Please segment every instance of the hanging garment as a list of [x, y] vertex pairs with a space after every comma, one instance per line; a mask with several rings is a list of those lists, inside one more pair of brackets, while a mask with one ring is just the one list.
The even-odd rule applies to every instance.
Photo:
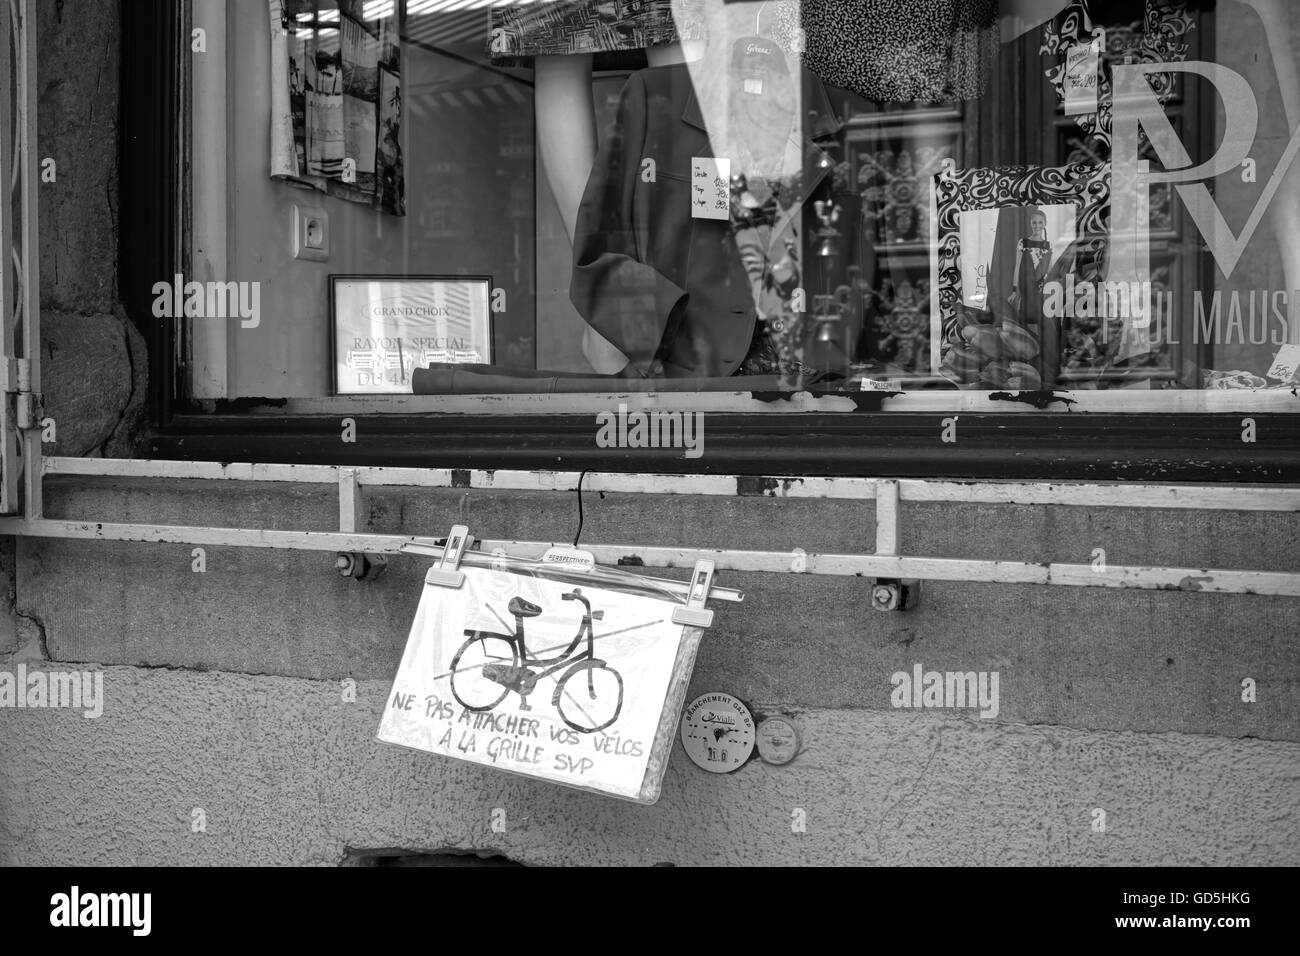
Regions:
[[998, 47], [997, 0], [803, 0], [781, 4], [771, 17], [770, 34], [790, 50], [800, 50], [805, 65], [828, 84], [845, 88], [876, 102], [928, 102], [977, 98], [984, 90], [987, 75]]
[[704, 38], [704, 0], [564, 0], [498, 7], [490, 11], [488, 51], [495, 63], [515, 63], [535, 56], [584, 54], [642, 50], [650, 47]]
[[312, 187], [342, 199], [365, 204], [392, 215], [404, 215], [404, 163], [401, 144], [402, 90], [401, 48], [395, 11], [381, 17], [365, 16], [361, 0], [269, 0], [271, 39], [271, 177]]
[[[737, 154], [731, 157], [742, 180], [732, 181], [731, 214], [724, 220], [692, 216], [692, 158], [716, 156], [687, 66], [677, 65], [643, 70], [631, 76], [622, 93], [616, 121], [600, 148], [578, 217], [571, 298], [578, 311], [593, 328], [630, 358], [629, 375], [648, 378], [734, 375], [751, 353], [756, 323], [764, 316], [780, 319], [792, 310], [791, 295], [798, 265], [784, 239], [798, 239], [798, 219], [809, 211], [810, 199], [834, 165], [813, 140], [821, 133], [834, 132], [842, 122], [831, 114], [824, 90], [819, 98], [827, 110], [817, 111], [822, 127], [806, 124], [795, 132], [800, 168], [772, 176], [757, 176], [754, 164]], [[774, 357], [760, 368], [766, 370], [789, 364], [789, 349], [776, 342]], [[645, 160], [654, 160], [655, 177], [643, 176]]]

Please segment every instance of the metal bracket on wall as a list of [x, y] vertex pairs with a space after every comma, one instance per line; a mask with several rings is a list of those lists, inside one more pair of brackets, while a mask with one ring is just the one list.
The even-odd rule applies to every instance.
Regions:
[[[357, 529], [362, 505], [361, 488], [355, 468], [340, 468], [338, 473], [339, 491], [339, 530], [344, 533], [354, 533]], [[340, 575], [360, 581], [372, 582], [384, 573], [387, 568], [387, 559], [382, 554], [339, 551], [335, 566]]]
[[[899, 555], [900, 541], [899, 529], [901, 521], [901, 493], [899, 482], [895, 480], [880, 480], [876, 487], [876, 555]], [[875, 579], [870, 590], [871, 607], [876, 610], [887, 611], [913, 610], [919, 602], [920, 580], [902, 581], [885, 577]]]
[[453, 588], [460, 588], [465, 578], [464, 572], [459, 570], [460, 562], [474, 540], [466, 525], [454, 525], [447, 536], [439, 563], [428, 570], [425, 576], [425, 584]]
[[[643, 567], [694, 569], [697, 560], [713, 560], [718, 571], [815, 574], [901, 582], [927, 580], [1186, 591], [1300, 597], [1300, 573], [1250, 570], [905, 556], [901, 551], [901, 502], [922, 505], [935, 503], [1300, 513], [1300, 487], [1246, 486], [1204, 487], [1118, 483], [949, 482], [900, 479], [795, 477], [767, 479], [709, 475], [610, 474], [363, 467], [62, 458], [46, 458], [44, 475], [276, 482], [335, 485], [340, 495], [340, 514], [358, 515], [362, 487], [391, 487], [572, 492], [581, 478], [587, 492], [736, 497], [758, 494], [766, 497], [876, 501], [876, 554], [799, 553], [795, 561], [790, 551], [754, 551], [636, 545], [582, 545], [602, 564], [615, 565], [633, 558]], [[332, 532], [137, 524], [29, 517], [0, 519], [0, 535], [393, 554], [406, 550], [442, 557], [444, 541], [425, 537], [357, 533], [354, 527]], [[479, 552], [466, 552], [461, 560], [490, 562], [496, 548], [518, 557], [539, 558], [556, 543], [483, 539]], [[725, 589], [712, 588], [711, 598], [728, 600]]]
[[713, 621], [713, 611], [706, 608], [705, 604], [709, 598], [716, 563], [710, 560], [702, 559], [697, 561], [693, 571], [690, 586], [685, 605], [674, 608], [671, 621], [678, 624], [707, 628], [711, 626]]

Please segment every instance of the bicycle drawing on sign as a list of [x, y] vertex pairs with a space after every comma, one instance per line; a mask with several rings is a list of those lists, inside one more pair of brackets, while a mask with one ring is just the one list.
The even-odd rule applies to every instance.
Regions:
[[[451, 660], [451, 687], [454, 698], [467, 710], [478, 712], [494, 710], [512, 692], [520, 696], [520, 711], [531, 711], [528, 701], [540, 681], [562, 671], [552, 695], [552, 703], [566, 725], [581, 733], [594, 733], [613, 725], [622, 710], [624, 683], [619, 671], [595, 655], [593, 621], [603, 620], [604, 611], [592, 609], [589, 599], [577, 587], [560, 595], [563, 601], [578, 601], [585, 610], [573, 640], [556, 656], [542, 657], [551, 647], [534, 654], [526, 645], [524, 620], [541, 615], [544, 609], [518, 595], [510, 599], [506, 608], [515, 621], [513, 634], [465, 628], [466, 639]], [[489, 606], [507, 629], [509, 625]]]

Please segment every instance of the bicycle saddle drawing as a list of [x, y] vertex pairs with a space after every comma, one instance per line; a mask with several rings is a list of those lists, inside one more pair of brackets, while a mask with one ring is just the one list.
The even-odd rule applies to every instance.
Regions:
[[542, 607], [517, 596], [510, 599], [508, 606], [508, 610], [510, 614], [516, 617], [526, 618], [535, 617], [542, 613]]

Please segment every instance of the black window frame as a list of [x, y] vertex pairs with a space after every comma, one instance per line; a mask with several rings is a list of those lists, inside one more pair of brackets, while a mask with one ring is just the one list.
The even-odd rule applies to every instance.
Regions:
[[[122, 35], [118, 289], [123, 306], [148, 346], [150, 437], [143, 457], [165, 459], [489, 469], [736, 474], [760, 479], [768, 475], [865, 476], [961, 479], [1090, 480], [1295, 483], [1300, 477], [1300, 415], [1293, 413], [1126, 413], [1072, 412], [1063, 400], [1033, 412], [884, 411], [884, 393], [836, 393], [854, 402], [853, 412], [709, 412], [705, 456], [691, 460], [667, 450], [602, 449], [595, 445], [594, 412], [578, 414], [345, 413], [356, 421], [358, 441], [341, 442], [339, 415], [255, 414], [254, 407], [279, 404], [275, 399], [241, 399], [215, 403], [215, 410], [202, 412], [184, 402], [178, 370], [179, 344], [174, 320], [153, 317], [151, 288], [158, 279], [189, 272], [184, 244], [186, 207], [181, 197], [188, 176], [186, 83], [189, 34], [185, 0], [121, 0]], [[785, 393], [755, 393], [753, 397], [777, 409], [791, 398]], [[958, 418], [957, 442], [943, 442], [944, 421]], [[1255, 420], [1256, 442], [1243, 443], [1243, 417]], [[1017, 397], [1040, 402], [1051, 394], [1033, 393]]]

